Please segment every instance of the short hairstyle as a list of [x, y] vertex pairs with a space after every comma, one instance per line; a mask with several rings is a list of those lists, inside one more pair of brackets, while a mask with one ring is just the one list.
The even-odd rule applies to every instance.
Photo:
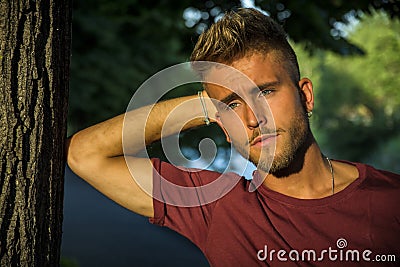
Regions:
[[251, 8], [242, 8], [235, 11], [229, 11], [217, 22], [212, 25], [209, 29], [201, 34], [190, 57], [191, 62], [200, 61], [208, 61], [226, 64], [230, 64], [238, 60], [251, 53], [257, 52], [264, 53], [275, 52], [277, 61], [284, 63], [293, 81], [296, 85], [300, 78], [300, 73], [296, 54], [288, 42], [286, 34], [282, 27], [270, 17], [255, 9]]

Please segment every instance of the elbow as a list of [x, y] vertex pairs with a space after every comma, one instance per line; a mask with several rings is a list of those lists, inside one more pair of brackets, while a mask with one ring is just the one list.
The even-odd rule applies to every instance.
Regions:
[[82, 178], [86, 180], [86, 177], [91, 177], [94, 169], [99, 168], [103, 162], [101, 157], [101, 153], [95, 149], [93, 143], [84, 135], [79, 132], [66, 140], [66, 162], [70, 169], [77, 175]]
[[75, 145], [75, 140], [73, 140], [75, 136], [70, 136], [66, 141], [65, 147], [66, 155], [66, 162], [71, 169], [74, 170], [74, 168], [77, 164], [77, 162], [79, 162], [76, 144]]
[[78, 135], [73, 135], [73, 136], [67, 139], [66, 146], [66, 161], [71, 170], [75, 172], [77, 174], [79, 173], [79, 169], [85, 164], [85, 159], [87, 159], [89, 155], [86, 155], [85, 150], [86, 150], [84, 146], [77, 136]]

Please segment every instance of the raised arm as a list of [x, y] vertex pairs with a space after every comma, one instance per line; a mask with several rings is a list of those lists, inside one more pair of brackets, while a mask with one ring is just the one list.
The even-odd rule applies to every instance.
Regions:
[[[158, 140], [162, 137], [204, 124], [202, 108], [196, 96], [188, 96], [160, 102], [153, 106], [146, 106], [118, 116], [78, 132], [69, 139], [67, 145], [67, 162], [71, 169], [78, 175], [102, 193], [119, 204], [136, 213], [149, 217], [153, 217], [153, 200], [150, 194], [152, 187], [152, 165], [150, 159], [135, 157], [145, 146]], [[209, 113], [214, 115], [213, 106], [207, 97]], [[126, 136], [123, 141], [123, 132]], [[181, 122], [187, 122], [183, 126]], [[167, 119], [168, 123], [164, 124]], [[126, 118], [124, 123], [125, 114]]]

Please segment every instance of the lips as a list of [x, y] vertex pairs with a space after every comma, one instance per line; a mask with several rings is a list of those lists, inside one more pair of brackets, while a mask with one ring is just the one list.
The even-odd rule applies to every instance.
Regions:
[[278, 135], [277, 133], [273, 134], [264, 134], [256, 137], [250, 144], [252, 146], [259, 145], [263, 146], [268, 144], [272, 142]]

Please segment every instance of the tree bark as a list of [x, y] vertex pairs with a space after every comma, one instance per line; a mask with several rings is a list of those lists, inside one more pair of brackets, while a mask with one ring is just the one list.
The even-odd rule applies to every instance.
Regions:
[[0, 0], [0, 145], [0, 261], [0, 266], [59, 266], [62, 229], [64, 158], [64, 143], [66, 135], [66, 121], [69, 78], [70, 47], [71, 39], [71, 16], [72, 0]]

